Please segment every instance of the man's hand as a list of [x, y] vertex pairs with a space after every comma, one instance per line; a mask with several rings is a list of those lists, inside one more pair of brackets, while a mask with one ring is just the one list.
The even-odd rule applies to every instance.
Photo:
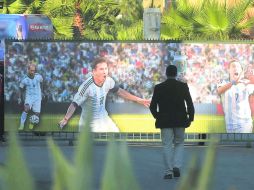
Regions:
[[151, 102], [151, 100], [139, 98], [137, 101], [137, 103], [138, 103], [145, 106], [145, 107], [149, 107]]
[[238, 83], [242, 83], [246, 85], [250, 84], [252, 82], [250, 80], [246, 79], [242, 79], [237, 82]]
[[58, 123], [60, 128], [63, 129], [66, 124], [68, 123], [68, 119], [65, 117]]

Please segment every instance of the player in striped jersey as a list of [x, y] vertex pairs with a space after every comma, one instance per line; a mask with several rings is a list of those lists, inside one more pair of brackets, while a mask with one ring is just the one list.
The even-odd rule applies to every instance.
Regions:
[[251, 84], [249, 80], [244, 78], [244, 72], [241, 64], [236, 60], [230, 61], [229, 70], [229, 80], [224, 81], [220, 84], [219, 84], [217, 89], [218, 93], [221, 97], [221, 99], [225, 116], [226, 128], [227, 133], [252, 133], [253, 128], [251, 112], [249, 100], [249, 96], [254, 93], [254, 84]]
[[[37, 73], [36, 72], [36, 66], [33, 64], [29, 64], [28, 69], [28, 73], [26, 77], [22, 80], [21, 79], [20, 87], [19, 101], [20, 105], [23, 99], [24, 101], [24, 110], [21, 115], [20, 122], [19, 130], [23, 130], [24, 129], [24, 125], [29, 111], [32, 110], [33, 114], [33, 118], [36, 118], [36, 123], [40, 122], [39, 121], [39, 117], [41, 109], [42, 91], [42, 85], [43, 79], [41, 75]], [[35, 123], [30, 122], [29, 127], [29, 129], [33, 129]]]
[[60, 128], [62, 128], [66, 125], [78, 106], [82, 108], [81, 116], [79, 122], [79, 131], [85, 126], [87, 119], [91, 116], [89, 124], [92, 132], [119, 132], [119, 128], [115, 124], [108, 115], [105, 107], [106, 97], [109, 91], [116, 93], [123, 98], [129, 100], [136, 102], [145, 106], [149, 108], [150, 100], [143, 99], [133, 95], [123, 89], [118, 87], [118, 86], [112, 78], [108, 76], [108, 69], [107, 60], [103, 58], [98, 58], [94, 60], [92, 67], [92, 76], [87, 79], [82, 83], [74, 97], [74, 98], [68, 109], [66, 114], [62, 120], [59, 123]]

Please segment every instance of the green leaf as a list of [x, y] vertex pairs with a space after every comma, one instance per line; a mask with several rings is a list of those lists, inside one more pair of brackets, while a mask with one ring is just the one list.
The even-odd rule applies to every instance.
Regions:
[[187, 190], [185, 189], [192, 190], [207, 190], [212, 189], [211, 183], [213, 179], [214, 174], [214, 170], [216, 154], [216, 148], [218, 143], [218, 139], [214, 138], [211, 138], [208, 147], [206, 151], [205, 157], [202, 163], [201, 164], [199, 160], [196, 155], [195, 153], [194, 156], [193, 156], [188, 168], [187, 175], [184, 175], [179, 184], [177, 187], [177, 190]]
[[138, 190], [139, 188], [138, 184], [132, 170], [131, 164], [126, 143], [124, 142], [120, 143], [119, 145], [115, 142], [110, 140], [107, 151], [107, 155], [102, 182], [102, 190], [120, 190], [118, 189], [125, 190]]
[[72, 165], [68, 163], [58, 146], [54, 143], [52, 139], [49, 139], [48, 142], [51, 152], [53, 156], [54, 172], [53, 190], [55, 190], [72, 189], [71, 185], [71, 181], [74, 171], [74, 169]]
[[9, 144], [6, 161], [6, 166], [5, 164], [4, 169], [5, 170], [1, 169], [1, 172], [6, 171], [4, 180], [6, 188], [10, 190], [14, 189], [25, 190], [33, 190], [34, 188], [33, 178], [29, 173], [27, 164], [25, 162], [21, 147], [20, 147], [16, 136], [14, 131], [10, 131], [10, 139]]
[[199, 170], [198, 163], [197, 165], [198, 159], [197, 157], [194, 153], [191, 160], [189, 163], [188, 169], [186, 175], [183, 175], [181, 181], [180, 179], [180, 183], [177, 186], [177, 190], [195, 190], [196, 182], [198, 179]]
[[92, 189], [93, 169], [93, 153], [92, 148], [93, 150], [92, 143], [92, 134], [90, 131], [90, 126], [87, 124], [90, 122], [86, 122], [86, 124], [83, 129], [80, 133], [80, 135], [78, 139], [77, 146], [75, 151], [75, 155], [74, 166], [75, 169], [73, 174], [71, 183], [72, 189], [79, 190], [88, 189], [86, 190]]
[[206, 189], [207, 190], [211, 188], [211, 184], [214, 174], [213, 176], [215, 162], [216, 154], [216, 148], [218, 143], [218, 139], [214, 138], [212, 138], [209, 144], [208, 148], [206, 152], [205, 158], [203, 164], [202, 169], [199, 175], [198, 179], [199, 179], [198, 181], [196, 190], [202, 190]]

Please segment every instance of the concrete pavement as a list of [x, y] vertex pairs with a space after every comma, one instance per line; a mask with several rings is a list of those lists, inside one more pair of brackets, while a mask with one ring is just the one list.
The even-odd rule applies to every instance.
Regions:
[[[212, 190], [226, 190], [234, 187], [237, 190], [253, 190], [254, 186], [254, 147], [248, 148], [244, 146], [228, 146], [220, 145], [217, 150], [217, 154], [213, 184]], [[162, 148], [158, 144], [154, 146], [140, 145], [128, 145], [129, 152], [135, 174], [138, 182], [142, 190], [158, 190], [175, 189], [180, 180], [181, 179], [163, 180], [163, 165], [161, 152]], [[32, 142], [27, 141], [23, 143], [22, 148], [31, 173], [36, 183], [36, 189], [51, 189], [52, 181], [52, 159], [45, 141], [37, 141], [33, 140]], [[104, 167], [104, 163], [106, 155], [106, 143], [94, 143], [94, 189], [100, 189], [100, 184]], [[182, 170], [182, 174], [187, 171], [188, 164], [193, 154], [197, 154], [200, 161], [203, 158], [207, 147], [205, 146], [193, 146], [187, 145], [185, 147], [184, 162], [184, 166]], [[72, 160], [74, 153], [74, 146], [68, 146], [68, 142], [64, 142], [60, 141], [59, 145], [67, 159]], [[4, 165], [8, 145], [0, 144], [0, 163]]]

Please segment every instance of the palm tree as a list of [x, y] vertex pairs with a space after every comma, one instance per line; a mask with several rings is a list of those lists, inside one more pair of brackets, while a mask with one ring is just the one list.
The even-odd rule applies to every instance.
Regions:
[[253, 26], [254, 22], [254, 17], [247, 19], [246, 14], [247, 10], [252, 6], [254, 0], [247, 0], [243, 1], [237, 0], [233, 0], [236, 6], [229, 5], [227, 1], [212, 0], [208, 1], [202, 1], [198, 4], [194, 4], [194, 0], [190, 1], [186, 0], [175, 0], [171, 5], [168, 12], [164, 13], [162, 17], [162, 22], [161, 37], [164, 39], [174, 38], [187, 39], [212, 39], [216, 40], [244, 38], [245, 36], [243, 31]]

